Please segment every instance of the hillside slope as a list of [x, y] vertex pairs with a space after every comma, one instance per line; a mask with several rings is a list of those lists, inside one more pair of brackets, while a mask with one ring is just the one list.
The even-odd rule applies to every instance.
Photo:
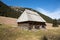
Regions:
[[37, 12], [40, 16], [46, 20], [46, 22], [51, 23], [52, 23], [52, 18], [49, 17], [35, 10], [31, 8], [29, 8], [17, 7], [8, 6], [2, 2], [0, 0], [0, 5], [1, 3], [0, 8], [0, 16], [11, 17], [13, 18], [17, 18], [25, 11], [23, 10], [27, 9]]
[[0, 24], [4, 24], [10, 26], [17, 27], [17, 23], [16, 20], [18, 19], [14, 18], [6, 17], [0, 16]]

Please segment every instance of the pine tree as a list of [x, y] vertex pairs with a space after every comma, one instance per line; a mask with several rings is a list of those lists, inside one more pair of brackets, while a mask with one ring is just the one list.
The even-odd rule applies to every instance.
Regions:
[[52, 26], [54, 27], [58, 27], [58, 23], [56, 19], [53, 20], [53, 25]]

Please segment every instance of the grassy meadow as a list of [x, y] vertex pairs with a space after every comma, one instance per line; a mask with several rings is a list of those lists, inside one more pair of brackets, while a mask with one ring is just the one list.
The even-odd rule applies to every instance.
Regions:
[[0, 24], [0, 40], [60, 40], [60, 30], [59, 32], [60, 28], [58, 29], [46, 29], [34, 30], [35, 31], [31, 30], [20, 30], [20, 28], [18, 27], [14, 27], [3, 24]]
[[[60, 26], [58, 27], [53, 28], [55, 27], [52, 27], [52, 24], [51, 24], [53, 20], [53, 19], [37, 11], [32, 9], [32, 8], [18, 7], [9, 6], [0, 1], [1, 6], [0, 9], [1, 9], [0, 12], [0, 40], [60, 40]], [[41, 17], [47, 21], [47, 26], [46, 27], [47, 29], [33, 30], [22, 30], [18, 27], [15, 26], [17, 26], [17, 22], [16, 21], [19, 16], [23, 13], [25, 9], [27, 9], [38, 13]], [[19, 9], [18, 10], [18, 11], [15, 10]], [[3, 18], [3, 16], [4, 16], [4, 17]], [[11, 18], [10, 19], [10, 17], [11, 17]], [[1, 25], [1, 23], [2, 23], [2, 24]]]

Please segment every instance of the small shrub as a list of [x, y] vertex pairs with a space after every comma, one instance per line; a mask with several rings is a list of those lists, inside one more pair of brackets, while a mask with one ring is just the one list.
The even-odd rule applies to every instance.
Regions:
[[49, 39], [45, 36], [44, 35], [43, 40], [47, 40]]
[[1, 23], [0, 25], [2, 25]]

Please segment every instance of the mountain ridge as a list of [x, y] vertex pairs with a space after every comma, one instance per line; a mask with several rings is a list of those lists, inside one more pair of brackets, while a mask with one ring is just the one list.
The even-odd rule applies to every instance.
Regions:
[[0, 6], [0, 16], [10, 17], [14, 18], [18, 18], [24, 11], [26, 9], [36, 12], [44, 19], [47, 21], [45, 22], [52, 23], [52, 21], [53, 19], [39, 12], [38, 11], [31, 8], [18, 7], [10, 6], [7, 5], [0, 1], [1, 6], [0, 4], [1, 8]]

